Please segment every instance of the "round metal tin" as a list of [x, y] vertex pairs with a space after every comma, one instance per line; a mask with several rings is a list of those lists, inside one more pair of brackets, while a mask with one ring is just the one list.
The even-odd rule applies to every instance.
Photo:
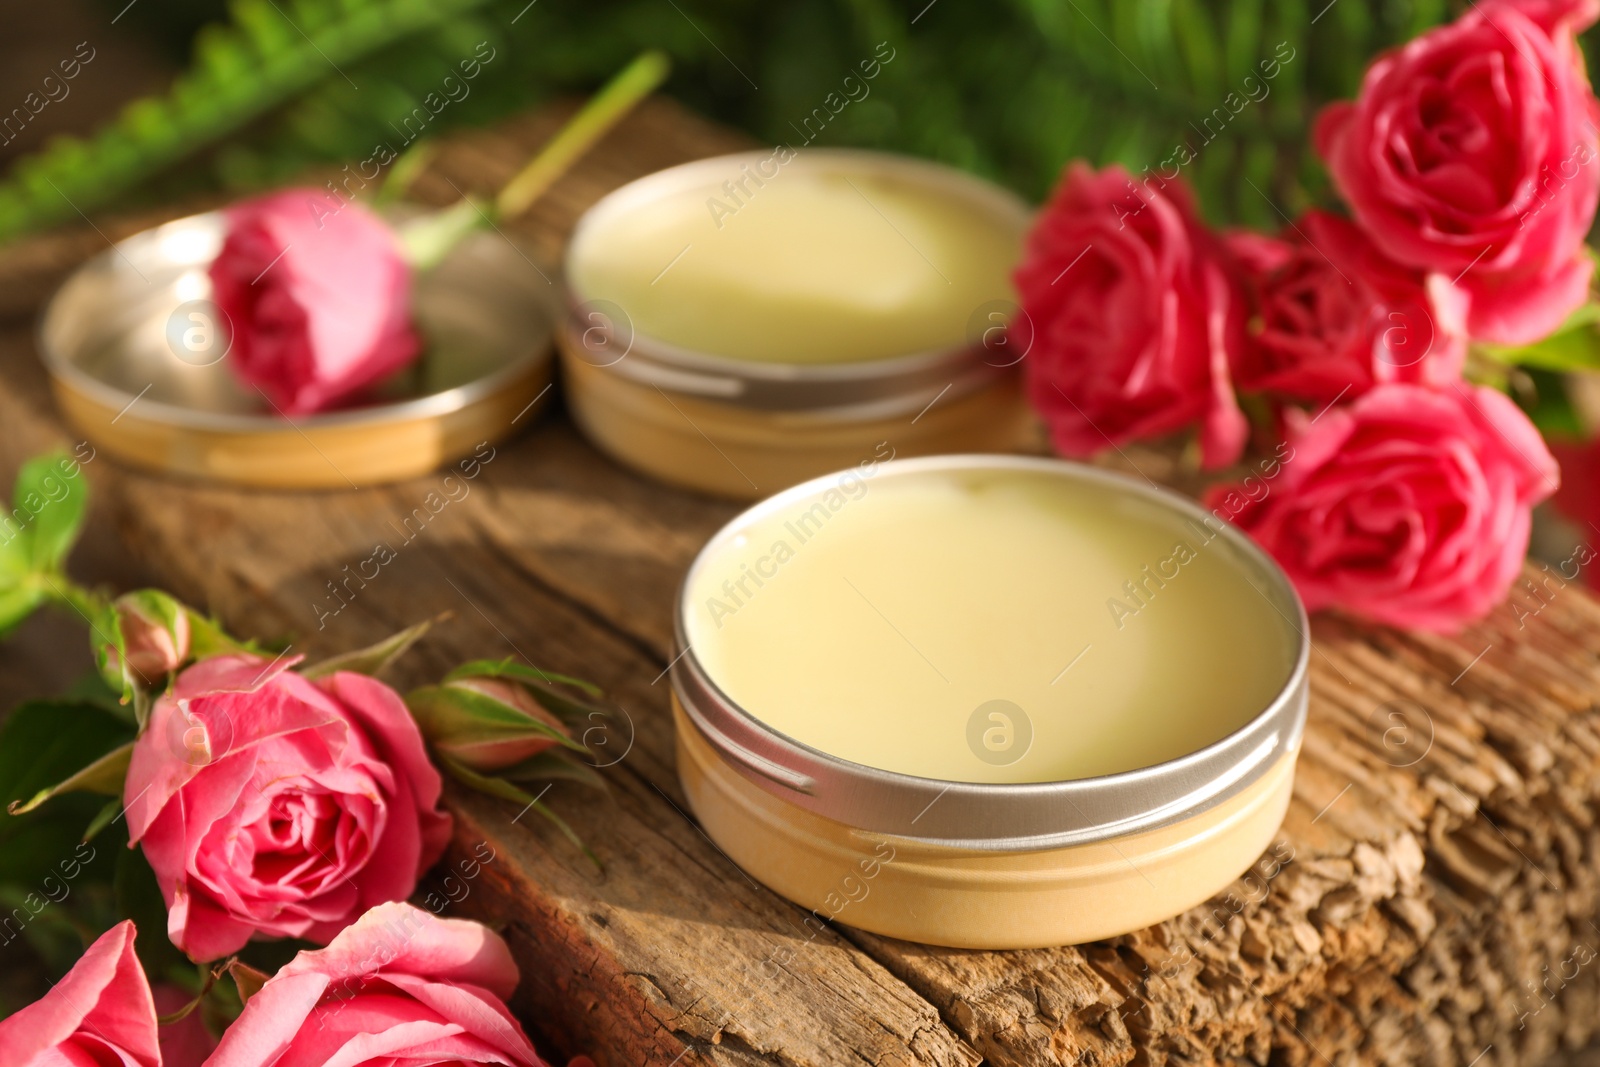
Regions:
[[[1307, 712], [1309, 643], [1306, 612], [1286, 576], [1259, 547], [1230, 523], [1218, 532], [1252, 574], [1246, 577], [1282, 616], [1295, 651], [1288, 677], [1275, 698], [1246, 724], [1219, 740], [1183, 757], [1127, 772], [1067, 781], [993, 784], [937, 780], [865, 766], [817, 750], [780, 733], [728, 698], [709, 676], [687, 641], [688, 593], [699, 570], [759, 519], [828, 488], [838, 476], [827, 475], [784, 491], [743, 512], [715, 534], [692, 562], [679, 596], [675, 616], [676, 656], [670, 671], [674, 694], [687, 720], [721, 759], [757, 788], [806, 811], [857, 830], [961, 850], [1016, 852], [1066, 848], [1141, 834], [1188, 820], [1243, 793], [1299, 748]], [[879, 467], [878, 482], [946, 470], [1026, 470], [1114, 487], [1198, 522], [1216, 518], [1194, 501], [1153, 485], [1098, 468], [1060, 460], [1020, 456], [952, 455], [890, 461]]]
[[418, 476], [470, 453], [481, 441], [499, 441], [528, 423], [552, 382], [552, 339], [560, 310], [554, 285], [521, 251], [494, 233], [472, 233], [435, 268], [416, 276], [412, 293], [413, 313], [428, 349], [413, 367], [380, 384], [370, 404], [293, 419], [279, 415], [262, 395], [243, 388], [226, 365], [226, 355], [207, 348], [198, 359], [178, 342], [194, 314], [199, 328], [217, 329], [207, 269], [225, 236], [223, 215], [215, 212], [179, 219], [121, 241], [71, 274], [45, 308], [38, 329], [39, 348], [62, 413], [94, 446], [127, 463], [156, 471], [261, 488], [295, 489], [359, 487]]
[[[847, 363], [797, 364], [735, 359], [671, 346], [637, 331], [625, 309], [581, 291], [570, 268], [611, 221], [692, 189], [716, 190], [723, 178], [770, 155], [760, 151], [705, 159], [659, 171], [617, 189], [593, 205], [578, 222], [567, 253], [567, 313], [559, 339], [571, 410], [587, 434], [605, 451], [646, 473], [690, 488], [746, 499], [813, 477], [868, 453], [892, 423], [902, 454], [1013, 449], [1026, 443], [1030, 421], [1014, 382], [1021, 354], [1002, 345], [990, 348], [972, 339], [946, 349]], [[784, 172], [844, 172], [888, 175], [940, 191], [1021, 235], [1032, 217], [1024, 201], [994, 184], [931, 161], [863, 150], [807, 148], [784, 166]], [[776, 438], [762, 432], [776, 424], [783, 430]]]

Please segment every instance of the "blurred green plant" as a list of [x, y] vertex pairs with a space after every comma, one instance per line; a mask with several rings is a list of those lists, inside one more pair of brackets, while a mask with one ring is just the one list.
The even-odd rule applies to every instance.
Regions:
[[[1320, 103], [1352, 93], [1371, 56], [1456, 12], [1447, 0], [1341, 0], [1327, 4], [1270, 4], [1263, 0], [1016, 0], [974, 6], [947, 0], [795, 0], [772, 6], [716, 0], [235, 0], [194, 38], [192, 66], [164, 97], [135, 101], [116, 121], [87, 140], [62, 140], [23, 162], [0, 188], [0, 240], [138, 195], [166, 196], [199, 186], [243, 190], [285, 181], [316, 162], [352, 163], [370, 157], [379, 141], [399, 149], [400, 125], [484, 41], [496, 55], [461, 98], [441, 110], [429, 132], [490, 120], [560, 92], [588, 90], [646, 46], [664, 48], [676, 61], [670, 92], [699, 110], [742, 126], [763, 140], [800, 145], [807, 116], [827, 118], [816, 144], [878, 146], [929, 156], [997, 179], [1035, 199], [1043, 196], [1068, 158], [1171, 171], [1186, 146], [1194, 158], [1178, 167], [1195, 187], [1210, 219], [1271, 227], [1327, 195], [1309, 149], [1309, 123]], [[876, 79], [861, 82], [858, 67], [884, 41], [894, 52]], [[204, 3], [186, 0], [184, 30], [204, 14]]]

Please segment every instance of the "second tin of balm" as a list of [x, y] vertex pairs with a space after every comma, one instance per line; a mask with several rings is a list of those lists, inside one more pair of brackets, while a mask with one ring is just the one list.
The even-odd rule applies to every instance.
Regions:
[[676, 624], [682, 653], [673, 668], [681, 779], [698, 819], [726, 853], [758, 879], [820, 915], [887, 935], [952, 946], [1007, 948], [1070, 944], [1130, 931], [1175, 915], [1207, 898], [1243, 873], [1269, 845], [1287, 806], [1305, 716], [1307, 643], [1303, 608], [1279, 569], [1232, 526], [1178, 495], [1078, 464], [1018, 457], [945, 456], [862, 465], [793, 488], [741, 514], [711, 540], [687, 573]]
[[1021, 345], [997, 343], [1014, 307], [1010, 278], [1030, 214], [1022, 202], [996, 186], [937, 164], [879, 153], [783, 149], [703, 160], [650, 175], [609, 194], [586, 213], [572, 238], [565, 270], [572, 310], [560, 338], [569, 404], [586, 434], [611, 455], [661, 480], [725, 496], [755, 498], [870, 456], [877, 441], [892, 439], [901, 455], [1015, 448], [1030, 425], [1014, 374]]

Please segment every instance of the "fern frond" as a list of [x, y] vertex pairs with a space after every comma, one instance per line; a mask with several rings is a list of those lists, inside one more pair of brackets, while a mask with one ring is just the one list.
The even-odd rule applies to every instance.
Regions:
[[[131, 104], [117, 120], [87, 141], [57, 141], [0, 183], [0, 240], [123, 198], [133, 189], [170, 198], [199, 186], [244, 188], [285, 181], [317, 162], [365, 160], [379, 141], [403, 148], [393, 128], [482, 40], [500, 56], [426, 130], [430, 138], [452, 126], [488, 122], [560, 90], [588, 91], [643, 48], [662, 47], [675, 58], [671, 92], [691, 107], [742, 126], [769, 143], [797, 141], [795, 126], [884, 42], [896, 52], [863, 99], [846, 107], [815, 144], [868, 146], [929, 156], [994, 178], [1035, 199], [1044, 196], [1069, 158], [1124, 165], [1137, 174], [1171, 163], [1181, 146], [1195, 154], [1180, 170], [1197, 190], [1208, 219], [1277, 229], [1283, 217], [1330, 200], [1327, 180], [1309, 145], [1310, 122], [1324, 102], [1353, 94], [1371, 57], [1459, 11], [1459, 0], [1350, 0], [1274, 3], [1263, 0], [998, 0], [980, 5], [941, 0], [796, 0], [754, 5], [735, 0], [576, 0], [267, 0], [235, 0], [229, 25], [208, 27], [195, 39], [193, 67], [164, 96]], [[1236, 104], [1280, 50], [1294, 56], [1245, 107]]]
[[0, 186], [0, 241], [97, 207], [128, 187], [157, 174], [333, 75], [350, 94], [361, 91], [339, 69], [389, 44], [429, 28], [440, 26], [483, 4], [486, 0], [351, 0], [338, 4], [298, 3], [287, 7], [264, 0], [235, 0], [232, 25], [207, 27], [197, 38], [194, 67], [177, 80], [166, 98], [148, 98], [131, 103], [113, 123], [88, 140], [58, 139], [43, 152], [20, 162], [11, 178]]

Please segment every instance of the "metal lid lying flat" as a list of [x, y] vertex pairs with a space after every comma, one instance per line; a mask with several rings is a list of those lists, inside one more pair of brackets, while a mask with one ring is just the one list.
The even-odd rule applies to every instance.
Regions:
[[[225, 363], [226, 334], [214, 321], [207, 268], [221, 246], [225, 221], [219, 212], [178, 219], [120, 242], [74, 271], [50, 301], [39, 322], [39, 348], [64, 413], [94, 445], [127, 462], [164, 472], [273, 488], [344, 488], [417, 476], [471, 452], [479, 442], [499, 440], [528, 423], [529, 406], [549, 384], [554, 369], [551, 342], [559, 313], [555, 289], [520, 252], [496, 234], [472, 234], [437, 268], [416, 277], [412, 308], [430, 349], [418, 366], [385, 384], [371, 405], [287, 420], [240, 386]], [[189, 351], [180, 341], [190, 329], [211, 330], [215, 345]]]

